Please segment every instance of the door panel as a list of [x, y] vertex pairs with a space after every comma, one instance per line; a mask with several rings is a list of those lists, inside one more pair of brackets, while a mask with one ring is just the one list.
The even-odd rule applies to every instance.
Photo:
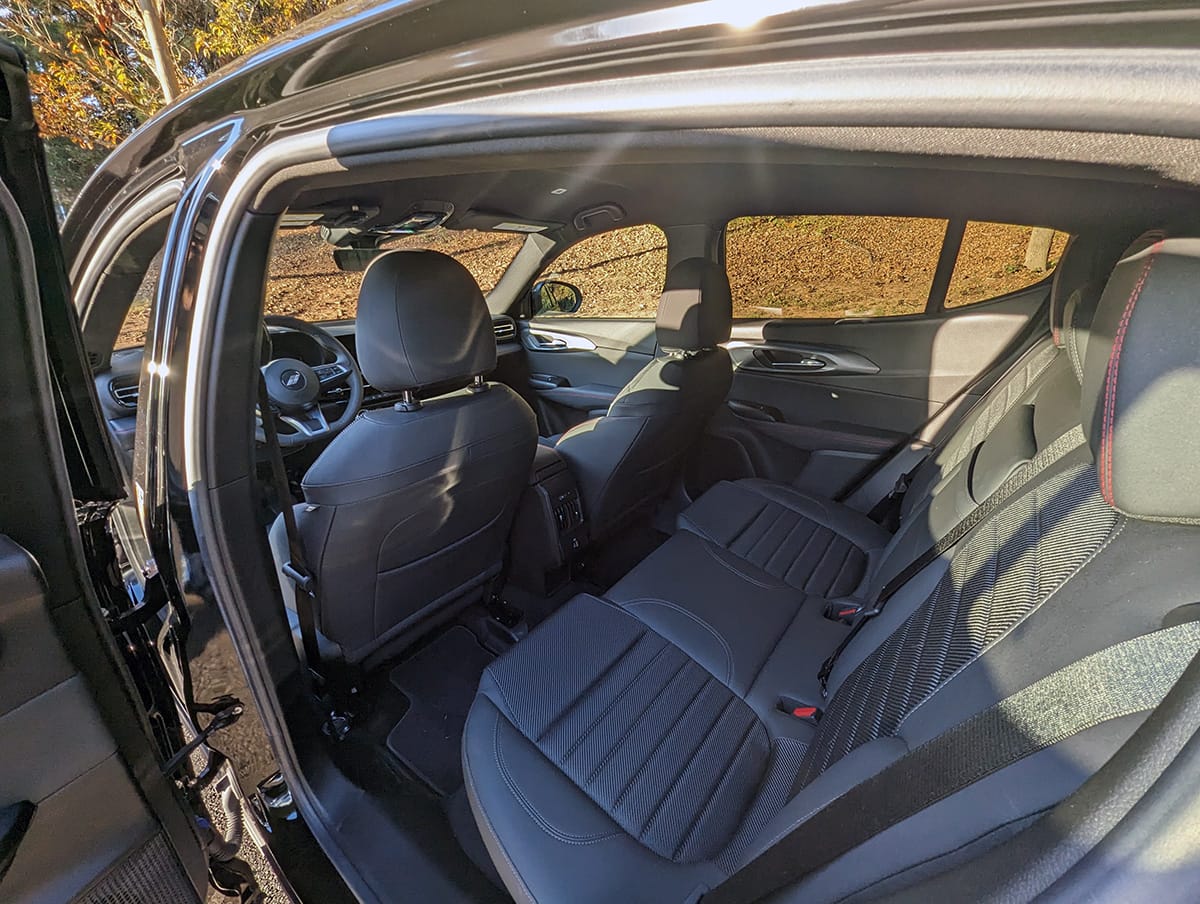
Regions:
[[993, 302], [934, 315], [844, 321], [784, 320], [738, 322], [729, 348], [736, 367], [728, 407], [711, 423], [709, 453], [717, 463], [693, 473], [688, 490], [699, 490], [722, 470], [729, 476], [763, 476], [827, 495], [836, 494], [914, 431], [1004, 352], [1046, 302], [1049, 287], [1043, 285]]
[[[6, 438], [5, 465], [0, 471], [0, 777], [0, 824], [4, 829], [0, 901], [81, 901], [195, 902], [205, 882], [206, 862], [190, 809], [161, 770], [146, 715], [136, 704], [137, 692], [106, 627], [84, 555], [77, 511], [101, 517], [120, 492], [119, 473], [98, 409], [67, 288], [42, 153], [32, 115], [22, 59], [0, 41], [0, 380], [6, 404], [0, 407], [0, 430]], [[72, 442], [63, 445], [60, 423]]]
[[542, 418], [549, 433], [558, 433], [606, 409], [619, 390], [635, 376], [653, 357], [657, 349], [653, 320], [630, 320], [541, 317], [520, 322], [519, 327], [526, 352]]

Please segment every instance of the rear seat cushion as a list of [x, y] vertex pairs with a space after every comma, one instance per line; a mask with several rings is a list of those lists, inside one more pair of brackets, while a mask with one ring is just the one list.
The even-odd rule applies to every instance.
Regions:
[[679, 516], [678, 525], [714, 543], [796, 589], [829, 599], [853, 595], [890, 538], [888, 532], [863, 514], [832, 501], [819, 499], [793, 489], [758, 478], [718, 483]]
[[511, 888], [524, 888], [536, 901], [568, 900], [582, 882], [589, 900], [682, 900], [723, 875], [712, 861], [734, 857], [786, 802], [804, 747], [790, 739], [772, 739], [751, 708], [700, 665], [637, 619], [607, 601], [585, 595], [577, 597], [485, 672], [463, 736], [468, 795], [492, 857]]
[[747, 692], [774, 646], [805, 605], [807, 595], [694, 533], [680, 530], [606, 593], [607, 597], [693, 657], [721, 682], [741, 695]]

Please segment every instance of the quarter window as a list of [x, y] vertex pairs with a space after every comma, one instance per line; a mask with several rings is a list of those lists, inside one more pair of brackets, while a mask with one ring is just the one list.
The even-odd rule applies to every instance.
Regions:
[[945, 308], [956, 308], [999, 297], [1034, 285], [1050, 276], [1061, 257], [1069, 237], [1067, 233], [1051, 229], [984, 222], [970, 221], [966, 225], [957, 259], [944, 302]]

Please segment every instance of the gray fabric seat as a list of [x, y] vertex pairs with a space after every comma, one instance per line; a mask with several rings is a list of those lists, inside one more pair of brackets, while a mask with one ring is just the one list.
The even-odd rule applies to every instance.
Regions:
[[732, 380], [730, 355], [719, 345], [730, 337], [732, 305], [728, 281], [722, 268], [707, 260], [692, 257], [671, 267], [657, 311], [656, 332], [659, 348], [666, 352], [649, 363], [619, 393], [603, 417], [591, 419], [565, 432], [554, 444], [579, 482], [591, 539], [604, 539], [640, 512], [646, 510], [667, 493], [687, 451], [699, 435], [709, 417], [724, 400]]
[[[1200, 272], [1200, 240], [1172, 240], [1131, 248], [1109, 280], [1088, 340], [1076, 427], [1020, 490], [974, 529], [951, 554], [916, 574], [851, 642], [830, 677], [828, 699], [805, 697], [793, 675], [815, 673], [821, 661], [796, 628], [813, 598], [701, 537], [680, 535], [668, 542], [679, 575], [689, 560], [697, 575], [689, 591], [707, 598], [684, 611], [704, 616], [705, 626], [693, 625], [671, 606], [632, 606], [639, 593], [617, 585], [617, 601], [578, 596], [486, 672], [465, 731], [463, 753], [469, 799], [490, 853], [514, 898], [537, 901], [693, 901], [822, 805], [975, 712], [1093, 652], [1160, 627], [1169, 612], [1192, 602], [1200, 567], [1200, 485], [1191, 461], [1200, 436], [1200, 326], [1192, 299]], [[853, 853], [779, 894], [780, 901], [830, 902], [919, 868], [926, 872], [999, 842], [1077, 788], [1141, 723], [1144, 713], [1105, 722], [976, 782], [876, 836]], [[817, 725], [781, 712], [783, 703], [808, 702], [825, 710]], [[664, 569], [642, 596], [655, 599], [672, 590]], [[788, 623], [773, 642], [739, 636], [775, 632]]]
[[[352, 664], [379, 656], [485, 592], [487, 582], [498, 574], [518, 497], [525, 484], [538, 438], [534, 415], [524, 401], [506, 386], [479, 381], [458, 391], [417, 402], [415, 393], [425, 387], [465, 385], [496, 367], [496, 350], [490, 318], [477, 283], [460, 263], [435, 251], [394, 251], [376, 259], [364, 276], [357, 315], [358, 356], [366, 380], [380, 390], [409, 393], [411, 401], [364, 412], [328, 445], [304, 476], [305, 503], [295, 507], [297, 524], [321, 592], [316, 627]], [[280, 520], [271, 531], [278, 562], [286, 561], [286, 540]], [[287, 603], [292, 601], [292, 582], [281, 577]]]

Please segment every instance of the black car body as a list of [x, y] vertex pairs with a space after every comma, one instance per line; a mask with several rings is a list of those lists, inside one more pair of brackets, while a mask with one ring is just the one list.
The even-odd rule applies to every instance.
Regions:
[[[60, 258], [17, 59], [9, 60], [4, 179], [33, 234], [46, 346], [27, 297], [13, 299], [4, 395], [39, 403], [11, 411], [16, 445], [3, 490], [14, 600], [28, 598], [40, 565], [47, 609], [90, 693], [96, 768], [116, 773], [74, 786], [89, 827], [57, 850], [37, 833], [71, 826], [45, 787], [16, 783], [5, 805], [5, 867], [15, 899], [98, 900], [124, 887], [137, 901], [184, 900], [210, 883], [247, 897], [267, 881], [298, 900], [500, 900], [521, 890], [490, 875], [499, 842], [478, 838], [465, 798], [388, 759], [371, 720], [387, 721], [388, 679], [367, 669], [344, 695], [316, 693], [280, 601], [265, 528], [293, 488], [270, 479], [269, 458], [253, 440], [263, 310], [259, 297], [279, 216], [302, 209], [331, 230], [365, 231], [370, 257], [385, 225], [451, 200], [455, 226], [517, 219], [532, 232], [489, 297], [505, 379], [540, 411], [542, 434], [567, 432], [662, 351], [642, 321], [539, 319], [530, 294], [549, 262], [583, 239], [672, 210], [666, 265], [699, 256], [726, 266], [726, 222], [736, 216], [881, 215], [946, 221], [920, 310], [897, 319], [864, 315], [789, 323], [770, 315], [735, 322], [730, 348], [736, 377], [726, 417], [663, 488], [689, 502], [734, 475], [829, 487], [849, 499], [939, 411], [975, 397], [1033, 342], [1051, 291], [1045, 279], [960, 311], [946, 296], [969, 223], [1018, 223], [1126, 242], [1147, 227], [1196, 228], [1200, 15], [1187, 4], [1120, 2], [855, 2], [775, 5], [751, 16], [733, 4], [581, 4], [349, 3], [212, 78], [145, 124], [110, 156], [84, 188], [62, 227]], [[1086, 803], [1027, 815], [958, 854], [837, 885], [797, 886], [814, 900], [919, 899], [923, 896], [1188, 900], [1195, 888], [1195, 668], [1092, 781]], [[117, 334], [152, 260], [161, 256], [144, 348], [114, 350]], [[368, 387], [368, 405], [383, 410], [415, 400]], [[1179, 853], [1157, 873], [1127, 851]], [[595, 552], [590, 581], [629, 566]], [[567, 585], [540, 569], [541, 600]], [[355, 351], [352, 322], [325, 327]], [[510, 613], [488, 599], [499, 637]], [[605, 385], [598, 402], [563, 390]], [[387, 655], [416, 658], [427, 636]], [[953, 331], [954, 355], [936, 347], [943, 331]], [[291, 456], [294, 484], [312, 460]], [[20, 663], [10, 684], [37, 683]], [[884, 482], [920, 465], [917, 453]], [[22, 758], [51, 756], [30, 743]]]

